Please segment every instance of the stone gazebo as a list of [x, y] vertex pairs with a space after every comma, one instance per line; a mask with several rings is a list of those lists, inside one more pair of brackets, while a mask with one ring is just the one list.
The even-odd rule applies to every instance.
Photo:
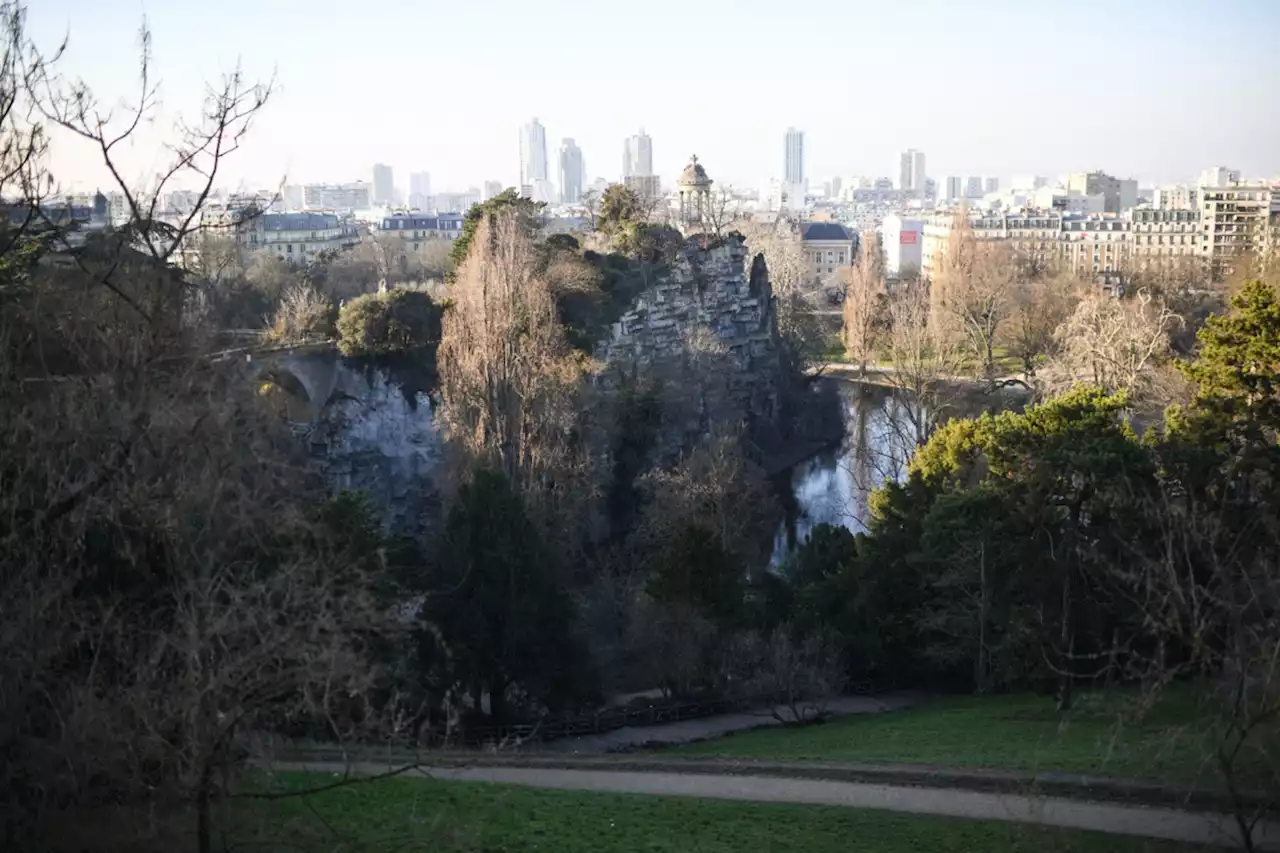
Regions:
[[703, 230], [705, 219], [711, 213], [711, 187], [713, 183], [703, 166], [698, 163], [698, 157], [694, 155], [679, 177], [677, 185], [680, 207], [680, 227], [686, 234], [699, 232]]

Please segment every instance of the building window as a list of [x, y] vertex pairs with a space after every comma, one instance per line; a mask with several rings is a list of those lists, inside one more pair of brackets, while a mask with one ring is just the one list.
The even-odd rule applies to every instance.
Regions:
[[290, 254], [292, 253], [293, 249], [292, 244], [287, 244], [286, 252]]

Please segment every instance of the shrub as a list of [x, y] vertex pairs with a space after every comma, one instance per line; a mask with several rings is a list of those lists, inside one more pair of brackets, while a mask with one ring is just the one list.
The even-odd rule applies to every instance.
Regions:
[[292, 284], [285, 290], [272, 327], [268, 332], [269, 339], [282, 343], [292, 343], [317, 338], [326, 339], [334, 337], [337, 312], [333, 303], [307, 284]]
[[379, 293], [363, 295], [346, 303], [340, 311], [337, 324], [340, 351], [347, 356], [382, 356], [424, 349], [439, 342], [442, 307], [437, 305], [424, 290], [396, 289]]

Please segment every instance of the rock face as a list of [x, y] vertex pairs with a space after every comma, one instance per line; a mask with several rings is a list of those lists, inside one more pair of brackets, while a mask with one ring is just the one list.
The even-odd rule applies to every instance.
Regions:
[[413, 535], [422, 533], [433, 519], [440, 492], [434, 476], [443, 455], [443, 441], [434, 425], [431, 399], [423, 392], [408, 393], [386, 368], [363, 368], [340, 357], [332, 348], [302, 348], [257, 359], [248, 368], [259, 381], [271, 381], [288, 395], [288, 413], [309, 450], [316, 471], [334, 491], [362, 491], [388, 527]]
[[719, 424], [741, 421], [750, 432], [756, 427], [774, 423], [778, 417], [781, 374], [773, 295], [762, 255], [753, 260], [750, 277], [745, 273], [746, 248], [740, 236], [732, 235], [704, 247], [700, 237], [689, 241], [667, 277], [649, 288], [613, 328], [611, 337], [598, 346], [596, 356], [605, 366], [599, 380], [607, 387], [641, 376], [659, 379], [666, 409], [671, 415], [659, 438], [659, 453], [668, 456], [688, 447]]
[[317, 449], [316, 438], [324, 437], [323, 465], [334, 490], [363, 491], [390, 528], [415, 535], [425, 531], [440, 493], [433, 476], [443, 456], [442, 440], [434, 425], [431, 399], [423, 392], [408, 397], [385, 369], [358, 371], [340, 362], [337, 369], [357, 373], [363, 393], [330, 400], [313, 433], [312, 448]]

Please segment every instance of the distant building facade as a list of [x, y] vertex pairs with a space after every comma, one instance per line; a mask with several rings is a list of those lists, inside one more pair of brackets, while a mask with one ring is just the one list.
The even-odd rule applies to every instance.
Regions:
[[575, 204], [580, 201], [584, 188], [586, 177], [583, 155], [581, 150], [572, 138], [565, 138], [562, 143], [559, 153], [559, 170], [560, 202], [568, 204]]
[[292, 265], [306, 265], [316, 260], [322, 253], [341, 251], [359, 242], [359, 233], [355, 226], [337, 214], [304, 212], [300, 213], [266, 213], [246, 219], [234, 227], [235, 240], [242, 249], [251, 254], [262, 253], [270, 254]]
[[900, 155], [899, 172], [899, 188], [905, 196], [913, 197], [921, 200], [925, 198], [926, 190], [926, 164], [924, 152], [909, 148]]
[[905, 269], [919, 273], [922, 264], [923, 234], [924, 223], [922, 219], [906, 217], [896, 214], [890, 214], [882, 220], [881, 232], [886, 276], [890, 278], [899, 278]]
[[1102, 195], [1104, 200], [1104, 211], [1110, 213], [1119, 213], [1135, 206], [1137, 202], [1137, 180], [1121, 180], [1100, 171], [1073, 173], [1067, 176], [1066, 190], [1086, 195]]
[[[545, 129], [535, 117], [520, 130], [520, 186], [529, 188], [531, 197], [533, 193], [546, 194], [546, 186], [549, 180]], [[551, 201], [547, 198], [539, 198], [540, 201]]]
[[425, 210], [430, 206], [431, 188], [430, 173], [423, 171], [411, 173], [409, 179], [409, 193], [407, 201], [409, 207], [414, 209]]
[[624, 140], [623, 166], [622, 175], [624, 182], [631, 178], [647, 178], [653, 176], [653, 156], [651, 139], [641, 127], [640, 132]]
[[785, 135], [784, 170], [784, 180], [787, 184], [796, 185], [803, 185], [805, 181], [804, 160], [804, 132], [793, 128], [788, 128]]
[[849, 228], [837, 222], [806, 222], [801, 227], [802, 250], [817, 283], [823, 286], [835, 284], [841, 269], [852, 265], [856, 246], [855, 236]]
[[304, 208], [311, 210], [330, 210], [342, 212], [348, 212], [371, 209], [373, 202], [373, 186], [367, 183], [359, 181], [341, 184], [309, 184], [304, 186]]
[[392, 167], [385, 164], [375, 164], [373, 168], [373, 203], [377, 205], [388, 206], [395, 204], [395, 187]]

